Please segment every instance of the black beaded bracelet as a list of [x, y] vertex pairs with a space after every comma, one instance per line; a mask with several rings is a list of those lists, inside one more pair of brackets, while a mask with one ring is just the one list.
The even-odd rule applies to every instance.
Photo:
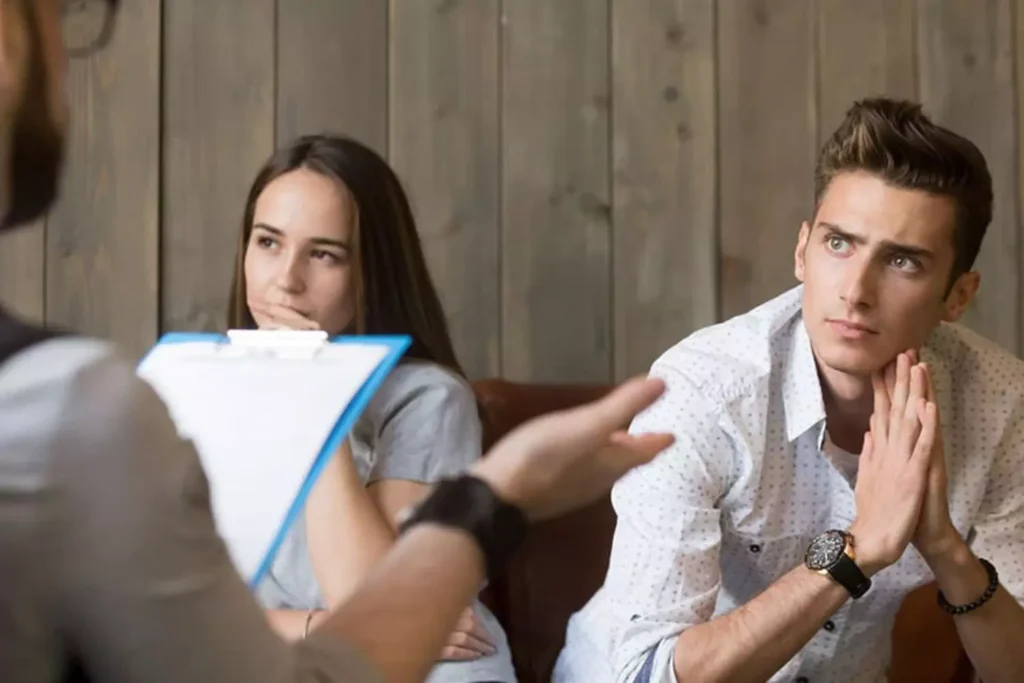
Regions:
[[990, 562], [983, 558], [979, 558], [980, 563], [984, 566], [988, 575], [989, 583], [987, 588], [980, 598], [970, 603], [962, 605], [951, 605], [945, 598], [941, 591], [938, 592], [937, 600], [939, 605], [945, 612], [955, 615], [961, 615], [977, 609], [990, 600], [995, 593], [999, 584], [999, 580], [997, 572], [995, 568]]

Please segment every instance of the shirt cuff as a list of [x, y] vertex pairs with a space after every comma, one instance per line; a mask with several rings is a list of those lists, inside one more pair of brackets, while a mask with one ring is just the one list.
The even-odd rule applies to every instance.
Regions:
[[669, 638], [660, 643], [648, 653], [635, 678], [633, 683], [679, 683], [674, 671], [674, 652], [675, 638]]

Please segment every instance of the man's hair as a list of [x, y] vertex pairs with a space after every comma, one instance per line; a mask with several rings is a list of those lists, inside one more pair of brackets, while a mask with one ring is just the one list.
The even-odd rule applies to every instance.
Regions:
[[993, 191], [991, 177], [984, 156], [973, 142], [933, 122], [923, 113], [921, 103], [885, 98], [868, 98], [856, 102], [847, 112], [845, 118], [821, 149], [815, 170], [815, 210], [819, 207], [824, 194], [833, 178], [842, 173], [859, 171], [869, 173], [896, 187], [923, 191], [951, 198], [955, 204], [956, 222], [954, 229], [955, 258], [949, 284], [973, 266], [992, 216]]

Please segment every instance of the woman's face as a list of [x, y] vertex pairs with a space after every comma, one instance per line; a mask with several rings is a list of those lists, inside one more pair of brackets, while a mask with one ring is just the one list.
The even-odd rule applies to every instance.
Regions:
[[333, 180], [308, 169], [298, 169], [281, 175], [267, 185], [257, 199], [250, 238], [246, 247], [244, 263], [247, 304], [259, 328], [285, 327], [290, 328], [315, 327], [301, 324], [301, 318], [307, 319], [332, 335], [340, 333], [352, 323], [355, 313], [355, 286], [352, 262], [353, 239], [356, 217], [355, 205], [348, 190]]

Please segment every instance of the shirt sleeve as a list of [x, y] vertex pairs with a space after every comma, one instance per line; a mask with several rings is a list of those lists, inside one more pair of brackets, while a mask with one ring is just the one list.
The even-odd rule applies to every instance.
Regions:
[[632, 683], [646, 663], [651, 682], [671, 681], [672, 651], [676, 638], [685, 628], [708, 621], [713, 613], [720, 584], [719, 557], [721, 538], [719, 501], [725, 494], [732, 471], [733, 449], [718, 423], [717, 415], [696, 387], [678, 371], [655, 364], [650, 375], [664, 379], [667, 391], [658, 401], [635, 419], [631, 432], [672, 432], [676, 442], [651, 463], [629, 473], [613, 488], [612, 501], [618, 517], [604, 589], [608, 612], [600, 620], [609, 631], [604, 639], [617, 683]]
[[375, 431], [374, 458], [367, 484], [384, 479], [399, 479], [430, 483], [462, 472], [481, 456], [481, 425], [475, 395], [467, 384], [439, 369], [429, 366], [419, 367], [413, 366], [406, 369], [410, 374], [398, 378], [398, 383], [389, 389], [382, 406], [375, 409], [371, 417]]
[[245, 681], [283, 683], [293, 681], [378, 681], [378, 674], [360, 652], [337, 637], [320, 631], [294, 647], [277, 637], [234, 567], [212, 517], [209, 486], [193, 446], [179, 437], [166, 409], [152, 389], [136, 376], [131, 365], [108, 356], [82, 369], [65, 393], [53, 436], [45, 446], [52, 463], [53, 495], [41, 503], [39, 533], [49, 549], [48, 571], [53, 572], [53, 619], [92, 679], [118, 683], [143, 680], [155, 683]]
[[1019, 602], [1024, 604], [1024, 461], [1024, 403], [1018, 402], [998, 447], [995, 460], [988, 478], [988, 488], [977, 515], [977, 521], [968, 536], [967, 541], [976, 556], [988, 559], [996, 568], [1002, 585]]

